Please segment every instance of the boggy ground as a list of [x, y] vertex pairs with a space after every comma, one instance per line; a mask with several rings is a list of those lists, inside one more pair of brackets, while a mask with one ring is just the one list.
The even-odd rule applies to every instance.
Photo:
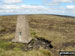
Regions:
[[[20, 46], [17, 48], [21, 48], [21, 50], [25, 51], [29, 51], [35, 49], [39, 49], [41, 47], [45, 49], [49, 49], [53, 48], [53, 45], [50, 43], [52, 42], [45, 39], [38, 37], [36, 37], [33, 39], [28, 43], [21, 43], [15, 42], [17, 43], [13, 42], [10, 42], [13, 40], [9, 40], [8, 42], [9, 44], [7, 46], [6, 50], [13, 50], [16, 46], [16, 45]], [[5, 41], [7, 41], [6, 39]]]
[[[3, 56], [58, 56], [59, 51], [61, 50], [64, 51], [62, 50], [67, 51], [75, 51], [75, 18], [73, 17], [67, 17], [69, 16], [65, 17], [67, 16], [63, 17], [65, 16], [48, 15], [30, 15], [26, 16], [28, 17], [30, 29], [31, 36], [32, 36], [34, 40], [33, 40], [28, 44], [14, 43], [10, 41], [14, 38], [15, 34], [16, 24], [16, 20], [17, 16], [0, 16], [0, 55]], [[42, 38], [42, 39], [47, 40], [52, 43], [47, 44], [49, 45], [47, 45], [46, 41], [45, 43], [40, 41], [36, 41], [40, 38], [40, 39]], [[51, 46], [52, 44], [53, 48], [49, 47], [50, 46]], [[37, 36], [38, 38], [35, 37]], [[36, 44], [39, 43], [41, 44]], [[31, 51], [26, 51], [29, 50]]]

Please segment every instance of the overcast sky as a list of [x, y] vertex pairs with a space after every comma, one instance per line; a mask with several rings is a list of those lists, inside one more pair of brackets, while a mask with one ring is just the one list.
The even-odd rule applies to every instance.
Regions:
[[75, 0], [0, 0], [0, 15], [4, 15], [17, 14], [55, 14], [66, 15], [75, 16]]

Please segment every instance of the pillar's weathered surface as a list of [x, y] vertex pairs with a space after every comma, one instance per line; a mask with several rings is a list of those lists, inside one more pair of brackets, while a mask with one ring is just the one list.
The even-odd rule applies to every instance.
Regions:
[[26, 20], [28, 20], [26, 16], [27, 15], [18, 15], [17, 17], [17, 21], [16, 30], [15, 39], [12, 41], [16, 42], [27, 43], [32, 39], [30, 35], [29, 26], [28, 21]]

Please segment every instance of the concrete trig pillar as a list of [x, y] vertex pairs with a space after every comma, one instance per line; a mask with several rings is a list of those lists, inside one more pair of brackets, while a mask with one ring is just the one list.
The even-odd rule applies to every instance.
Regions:
[[19, 15], [18, 14], [17, 19], [16, 32], [15, 39], [12, 41], [16, 42], [27, 43], [32, 39], [30, 35], [29, 26], [26, 16], [27, 15]]

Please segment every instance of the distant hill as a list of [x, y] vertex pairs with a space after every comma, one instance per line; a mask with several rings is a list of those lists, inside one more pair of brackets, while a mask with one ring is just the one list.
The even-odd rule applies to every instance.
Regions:
[[21, 15], [51, 15], [64, 17], [73, 17], [74, 19], [75, 16], [64, 15], [52, 14], [10, 14], [6, 15], [0, 15], [1, 16], [10, 16]]

